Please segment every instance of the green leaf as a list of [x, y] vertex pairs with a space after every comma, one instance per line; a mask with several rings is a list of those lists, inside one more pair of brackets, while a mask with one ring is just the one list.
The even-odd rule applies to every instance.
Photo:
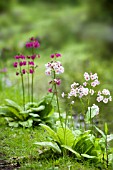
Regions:
[[6, 103], [6, 106], [9, 106], [16, 109], [17, 111], [21, 111], [22, 109], [17, 103], [11, 100], [7, 99], [5, 99]]
[[113, 134], [109, 134], [111, 135], [107, 135], [107, 142], [111, 142], [109, 141], [113, 140]]
[[10, 117], [6, 117], [4, 118], [9, 124], [9, 122], [13, 122], [14, 120], [14, 119]]
[[92, 156], [87, 154], [82, 154], [80, 155], [86, 158], [92, 159], [96, 158], [96, 156]]
[[38, 107], [38, 103], [34, 102], [32, 102], [34, 103], [30, 102], [26, 104], [25, 105], [25, 109], [28, 110], [32, 108], [37, 108]]
[[23, 126], [24, 127], [32, 127], [33, 121], [34, 120], [30, 119], [26, 121], [21, 122], [23, 121], [19, 121], [19, 124]]
[[91, 110], [89, 109], [86, 114], [85, 117], [85, 121], [86, 123], [90, 123], [90, 111], [91, 113], [91, 119], [93, 119], [97, 114], [97, 109], [95, 108], [91, 108]]
[[56, 132], [52, 130], [49, 126], [42, 124], [38, 124], [41, 126], [48, 132], [51, 138], [55, 141], [59, 142], [60, 143], [59, 139]]
[[[6, 110], [7, 114], [11, 117], [15, 119], [22, 120], [24, 120], [24, 117], [20, 114], [21, 113], [14, 108], [9, 106], [7, 106], [4, 111]], [[9, 115], [8, 113], [9, 111]]]
[[57, 134], [60, 140], [61, 144], [69, 146], [72, 146], [75, 139], [74, 134], [73, 134], [71, 129], [70, 131], [70, 129], [66, 127], [66, 128], [59, 127], [57, 130]]
[[98, 128], [99, 127], [94, 126], [97, 131], [105, 138], [106, 138], [106, 136], [103, 131]]
[[70, 147], [66, 145], [62, 145], [60, 146], [66, 149], [75, 154], [77, 158], [81, 158], [80, 154], [74, 150]]
[[46, 106], [44, 107], [46, 108], [38, 113], [40, 116], [40, 117], [44, 118], [42, 117], [47, 117], [51, 115], [53, 113], [54, 109], [52, 104], [51, 101], [50, 103], [51, 99], [52, 98], [48, 97], [48, 95], [44, 97], [38, 104], [38, 106], [42, 105]]
[[49, 147], [53, 149], [59, 153], [61, 153], [61, 150], [57, 144], [58, 143], [46, 142], [37, 142], [33, 144], [39, 145], [45, 147]]
[[9, 122], [9, 124], [8, 122], [9, 126], [14, 127], [18, 127], [19, 124], [16, 122]]
[[35, 112], [33, 111], [37, 112], [41, 111], [45, 109], [45, 106], [43, 105], [41, 105], [36, 108], [31, 108], [31, 112]]
[[30, 116], [35, 117], [39, 117], [39, 115], [38, 114], [30, 113], [29, 114]]

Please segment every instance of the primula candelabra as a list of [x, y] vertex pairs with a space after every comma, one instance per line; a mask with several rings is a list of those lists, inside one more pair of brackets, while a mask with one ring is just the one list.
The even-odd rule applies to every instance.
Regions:
[[57, 85], [59, 86], [61, 84], [61, 80], [57, 77], [57, 75], [62, 74], [64, 71], [64, 69], [60, 61], [56, 61], [57, 58], [61, 57], [61, 54], [57, 53], [53, 54], [51, 54], [50, 58], [55, 59], [51, 61], [46, 64], [45, 65], [46, 69], [45, 74], [52, 77], [52, 80], [48, 83], [53, 86], [47, 90], [49, 91], [47, 92], [53, 93], [53, 98], [55, 94], [56, 96], [57, 105], [58, 109], [59, 117], [61, 124], [62, 124], [60, 112], [59, 102], [58, 100], [58, 96]]
[[[36, 58], [40, 58], [40, 57], [39, 53], [37, 56], [34, 52], [34, 49], [40, 47], [40, 45], [38, 41], [37, 39], [36, 41], [36, 39], [32, 37], [31, 39], [30, 37], [30, 42], [27, 42], [26, 44], [26, 48], [28, 48], [32, 49], [32, 55], [28, 56], [22, 55], [16, 55], [14, 58], [18, 61], [14, 62], [13, 66], [17, 69], [16, 72], [17, 77], [19, 74], [21, 77], [22, 84], [23, 96], [23, 105], [25, 111], [25, 94], [24, 79], [23, 75], [27, 74], [28, 82], [28, 98], [30, 103], [30, 101], [33, 102], [33, 83], [34, 73], [37, 66], [34, 61]], [[29, 75], [31, 74], [31, 94], [30, 91], [30, 79]], [[31, 96], [31, 101], [30, 99]]]
[[[91, 121], [93, 117], [99, 113], [99, 107], [96, 105], [91, 103], [91, 97], [95, 95], [96, 95], [96, 101], [99, 102], [108, 103], [108, 101], [112, 101], [112, 96], [111, 98], [110, 91], [108, 89], [104, 89], [101, 91], [96, 92], [95, 87], [99, 85], [100, 83], [98, 79], [98, 77], [97, 73], [94, 74], [85, 72], [84, 75], [85, 83], [84, 81], [82, 85], [79, 85], [81, 84], [75, 82], [72, 84], [71, 85], [71, 89], [69, 93], [68, 94], [68, 98], [75, 97], [75, 98], [79, 98], [81, 103], [83, 107], [82, 113], [84, 116], [84, 125], [86, 130], [86, 124], [85, 119], [86, 115], [90, 115], [87, 117], [90, 117], [90, 124], [92, 123]], [[66, 96], [64, 95], [66, 94], [62, 93], [62, 97]], [[70, 102], [74, 104], [74, 101], [72, 101]], [[88, 107], [88, 111], [86, 110]]]

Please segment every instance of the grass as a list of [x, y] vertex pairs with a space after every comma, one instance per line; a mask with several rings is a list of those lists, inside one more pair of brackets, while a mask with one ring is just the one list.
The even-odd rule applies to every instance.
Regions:
[[56, 169], [63, 170], [74, 170], [76, 166], [76, 170], [78, 169], [85, 170], [94, 170], [98, 169], [93, 166], [95, 165], [90, 165], [89, 167], [89, 164], [85, 162], [80, 162], [82, 163], [77, 162], [75, 158], [73, 157], [68, 157], [67, 155], [63, 157], [60, 157], [56, 155], [54, 155], [50, 152], [51, 153], [45, 153], [43, 157], [41, 154], [41, 152], [40, 148], [34, 145], [34, 142], [39, 141], [46, 141], [47, 139], [47, 135], [45, 131], [39, 127], [26, 129], [20, 128], [11, 128], [4, 125], [3, 120], [1, 120], [0, 133], [0, 139], [1, 147], [0, 151], [4, 156], [4, 160], [8, 160], [6, 161], [16, 167], [21, 167], [18, 169], [23, 170], [27, 169], [30, 170], [34, 170], [38, 169], [43, 170], [58, 170]]
[[[61, 52], [63, 56], [61, 60], [62, 63], [65, 68], [65, 72], [62, 77], [62, 81], [61, 88], [59, 88], [60, 93], [65, 90], [66, 92], [70, 89], [70, 84], [76, 81], [81, 82], [83, 73], [86, 71], [98, 72], [104, 88], [108, 88], [112, 91], [112, 87], [113, 81], [112, 76], [113, 72], [112, 65], [112, 59], [111, 62], [100, 59], [94, 56], [90, 48], [90, 43], [87, 41], [81, 43], [80, 38], [82, 30], [82, 23], [86, 20], [85, 7], [60, 6], [62, 7], [48, 5], [41, 3], [36, 5], [26, 5], [28, 6], [16, 5], [12, 6], [12, 10], [11, 13], [3, 14], [0, 19], [1, 33], [0, 31], [1, 38], [0, 42], [1, 54], [0, 58], [2, 62], [1, 67], [8, 67], [8, 72], [7, 77], [12, 81], [12, 87], [7, 87], [3, 88], [0, 92], [0, 105], [4, 103], [4, 99], [8, 98], [18, 102], [18, 104], [22, 105], [22, 95], [20, 81], [15, 75], [14, 68], [12, 68], [12, 63], [14, 62], [13, 57], [18, 52], [27, 52], [23, 50], [24, 44], [28, 39], [29, 37], [34, 36], [39, 37], [41, 43], [41, 47], [38, 52], [40, 53], [41, 57], [37, 62], [39, 66], [36, 73], [35, 80], [35, 85], [34, 89], [35, 93], [35, 100], [38, 100], [46, 93], [49, 86], [48, 84], [49, 78], [45, 76], [44, 72], [45, 70], [44, 64], [49, 61], [49, 54], [56, 52]], [[81, 163], [77, 162], [75, 158], [66, 156], [62, 158], [62, 157], [53, 156], [55, 155], [45, 154], [43, 158], [40, 155], [41, 150], [32, 143], [39, 141], [46, 141], [47, 134], [40, 127], [27, 129], [19, 128], [13, 128], [7, 127], [2, 119], [0, 121], [1, 124], [0, 129], [0, 141], [1, 145], [0, 152], [2, 153], [3, 159], [7, 161], [16, 166], [20, 166], [20, 170], [26, 170], [24, 169], [33, 170], [58, 170], [96, 170], [93, 164], [89, 166], [89, 164], [85, 162]], [[112, 113], [113, 109], [112, 104], [102, 108], [101, 106], [101, 113], [104, 114], [108, 122], [110, 121], [110, 128], [112, 132]], [[2, 50], [4, 47], [7, 49], [4, 53], [2, 56]], [[108, 115], [108, 109], [109, 111], [109, 118]]]

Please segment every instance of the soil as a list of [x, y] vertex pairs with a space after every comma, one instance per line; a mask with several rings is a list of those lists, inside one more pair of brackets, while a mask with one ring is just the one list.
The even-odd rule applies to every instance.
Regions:
[[0, 154], [0, 170], [16, 170], [21, 166], [17, 165], [14, 165], [10, 163], [6, 160], [5, 159], [5, 155], [1, 153]]

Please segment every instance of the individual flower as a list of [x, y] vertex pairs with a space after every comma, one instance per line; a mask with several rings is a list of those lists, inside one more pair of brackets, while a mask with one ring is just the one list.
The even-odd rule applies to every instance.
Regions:
[[31, 58], [33, 61], [36, 57], [36, 55], [32, 55]]
[[19, 63], [20, 66], [23, 66], [23, 62], [21, 60]]
[[17, 77], [19, 74], [19, 72], [16, 72]]
[[61, 95], [62, 97], [63, 99], [65, 97], [65, 93], [63, 91]]
[[16, 59], [19, 59], [20, 57], [21, 56], [17, 55], [13, 57]]
[[30, 42], [27, 42], [26, 44], [26, 48], [39, 48], [40, 46], [40, 42], [39, 44], [38, 40], [33, 37], [31, 39], [30, 37]]
[[94, 74], [90, 73], [90, 77], [92, 81], [93, 80], [98, 79], [97, 73]]
[[24, 70], [23, 68], [22, 73], [25, 74], [26, 72], [25, 68]]
[[50, 58], [54, 58], [57, 57], [55, 58], [61, 57], [61, 54], [59, 53], [54, 53], [56, 54], [52, 54], [51, 53]]
[[61, 84], [61, 80], [59, 79], [54, 79], [54, 83], [57, 83], [55, 84], [60, 85]]
[[19, 66], [18, 65], [18, 62], [14, 62], [13, 65], [15, 67]]
[[102, 92], [103, 95], [110, 95], [110, 91], [107, 89], [103, 89]]
[[75, 102], [73, 101], [71, 101], [72, 106]]
[[33, 74], [34, 73], [34, 69], [31, 68], [29, 71], [30, 74]]
[[92, 95], [95, 93], [93, 89], [89, 89], [89, 93]]
[[112, 101], [112, 96], [111, 98], [110, 91], [107, 89], [103, 89], [102, 91], [98, 91], [97, 98], [98, 103], [99, 102], [103, 101], [103, 103], [109, 103], [107, 102]]
[[29, 65], [34, 66], [34, 62], [33, 61], [29, 61], [28, 64]]
[[60, 53], [59, 53], [55, 53], [55, 55], [57, 58], [62, 56], [61, 55]]
[[87, 86], [87, 82], [85, 82], [84, 81], [83, 86]]
[[55, 54], [51, 54], [50, 57], [50, 58], [54, 58], [55, 56]]
[[50, 88], [49, 87], [48, 92], [52, 93], [52, 88]]
[[90, 80], [90, 76], [86, 71], [84, 74], [84, 78], [87, 82], [88, 81]]

